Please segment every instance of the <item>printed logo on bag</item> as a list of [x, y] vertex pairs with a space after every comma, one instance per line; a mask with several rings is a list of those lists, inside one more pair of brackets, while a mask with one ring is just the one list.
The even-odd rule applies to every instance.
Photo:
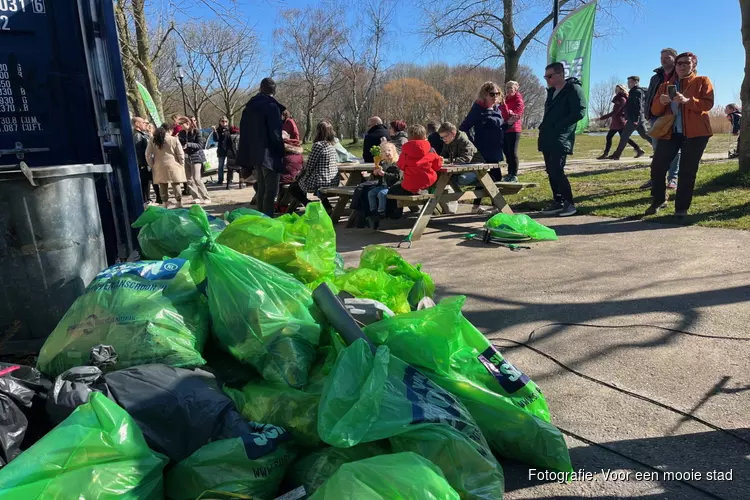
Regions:
[[460, 402], [448, 392], [431, 381], [424, 375], [411, 366], [407, 366], [404, 371], [404, 382], [406, 386], [406, 395], [408, 400], [412, 402], [412, 424], [429, 423], [447, 424], [463, 434], [479, 445], [476, 449], [484, 456], [488, 455], [483, 444], [483, 437], [480, 430], [473, 421], [471, 417]]
[[524, 387], [531, 379], [505, 359], [501, 355], [494, 346], [491, 346], [478, 356], [478, 360], [484, 365], [489, 372], [498, 382], [501, 386], [508, 394], [512, 394]]
[[163, 261], [128, 262], [112, 266], [99, 273], [88, 287], [86, 292], [109, 291], [125, 288], [136, 291], [156, 291], [165, 289], [168, 285], [164, 283], [144, 283], [140, 280], [128, 279], [132, 276], [142, 278], [148, 281], [166, 281], [174, 279], [187, 260], [175, 258]]

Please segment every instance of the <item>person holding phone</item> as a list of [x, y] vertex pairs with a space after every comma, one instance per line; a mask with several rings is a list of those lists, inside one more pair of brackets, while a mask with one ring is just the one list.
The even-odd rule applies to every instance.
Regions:
[[709, 139], [713, 135], [710, 122], [709, 112], [714, 106], [714, 91], [712, 83], [708, 77], [696, 75], [698, 57], [690, 51], [677, 55], [675, 62], [676, 75], [672, 80], [662, 83], [651, 106], [651, 113], [657, 117], [673, 116], [674, 120], [671, 128], [663, 137], [658, 137], [659, 143], [651, 166], [652, 196], [652, 204], [646, 211], [645, 215], [653, 215], [666, 206], [667, 196], [665, 178], [671, 162], [678, 152], [682, 152], [679, 168], [680, 176], [675, 202], [675, 216], [680, 217], [686, 216], [691, 204], [696, 176], [700, 161]]

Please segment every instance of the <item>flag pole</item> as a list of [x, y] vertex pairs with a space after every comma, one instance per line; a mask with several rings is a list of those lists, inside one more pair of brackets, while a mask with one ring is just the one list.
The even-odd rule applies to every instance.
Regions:
[[552, 9], [553, 17], [553, 28], [557, 26], [559, 19], [559, 0], [553, 0], [553, 11]]

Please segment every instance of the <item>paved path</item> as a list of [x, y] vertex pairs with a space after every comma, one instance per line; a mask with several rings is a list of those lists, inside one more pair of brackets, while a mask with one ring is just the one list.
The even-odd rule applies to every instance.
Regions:
[[[462, 240], [462, 234], [481, 225], [479, 216], [435, 219], [420, 242], [402, 253], [412, 262], [421, 262], [436, 280], [439, 296], [467, 295], [466, 316], [501, 347], [508, 358], [533, 378], [545, 392], [555, 424], [582, 439], [566, 436], [575, 468], [599, 473], [595, 481], [561, 484], [529, 480], [529, 468], [518, 463], [504, 463], [507, 487], [506, 499], [536, 498], [563, 499], [592, 498], [748, 498], [750, 475], [750, 341], [689, 336], [660, 328], [678, 329], [710, 336], [727, 336], [750, 340], [750, 258], [750, 232], [667, 225], [592, 217], [553, 218], [540, 220], [558, 231], [560, 241], [532, 243], [532, 249], [519, 252]], [[406, 223], [380, 234], [365, 230], [339, 230], [338, 244], [348, 264], [356, 265], [360, 248], [371, 243], [393, 244], [407, 233]], [[685, 417], [674, 411], [602, 385], [568, 371], [542, 355], [499, 338], [525, 341], [536, 330], [529, 344], [582, 374], [639, 394], [731, 431], [736, 437]], [[665, 480], [636, 481], [635, 473], [651, 471], [639, 462], [667, 471], [704, 473], [704, 479], [690, 484]], [[604, 481], [601, 469], [631, 472], [631, 481]], [[733, 471], [733, 481], [705, 481], [706, 472]], [[549, 323], [584, 323], [613, 326], [603, 329]]]
[[[613, 170], [625, 165], [636, 165], [649, 166], [652, 160], [648, 154], [640, 158], [627, 157], [623, 157], [619, 160], [578, 159], [575, 155], [569, 157], [566, 163], [566, 171], [572, 172], [577, 171], [593, 170], [599, 168], [611, 168]], [[519, 163], [519, 171], [529, 171], [544, 170], [544, 163], [541, 161], [523, 162]], [[702, 162], [730, 161], [727, 157], [727, 153], [705, 153], [702, 158]]]

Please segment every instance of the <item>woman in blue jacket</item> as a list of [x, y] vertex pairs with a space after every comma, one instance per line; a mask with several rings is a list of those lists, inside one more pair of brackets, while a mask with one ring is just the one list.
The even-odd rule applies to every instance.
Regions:
[[[500, 111], [500, 106], [504, 100], [504, 95], [500, 87], [495, 82], [486, 82], [481, 86], [477, 100], [473, 105], [468, 115], [460, 126], [460, 130], [468, 133], [473, 128], [473, 142], [486, 163], [500, 163], [503, 159], [503, 152], [504, 132], [508, 125], [504, 120]], [[476, 174], [461, 175], [459, 181], [462, 184], [470, 184], [476, 181]], [[490, 170], [491, 177], [496, 181], [500, 181], [502, 175], [499, 166]]]

